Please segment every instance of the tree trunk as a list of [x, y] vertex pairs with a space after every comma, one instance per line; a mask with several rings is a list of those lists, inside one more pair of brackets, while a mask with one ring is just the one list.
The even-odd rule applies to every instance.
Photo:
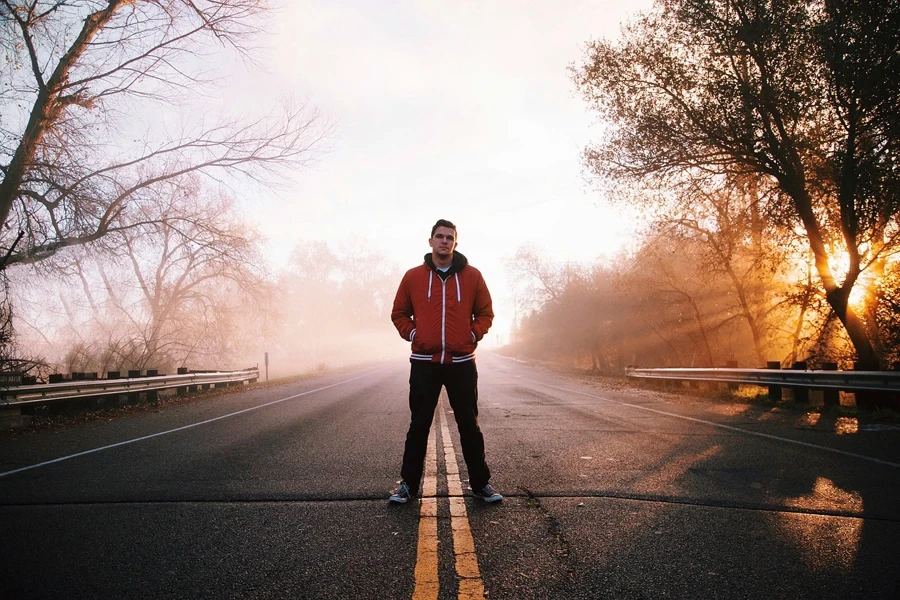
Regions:
[[863, 316], [869, 336], [876, 354], [884, 361], [886, 352], [880, 325], [877, 318], [878, 311], [883, 300], [884, 292], [878, 284], [884, 277], [886, 262], [884, 258], [879, 258], [870, 265], [869, 269], [871, 276], [867, 279], [865, 290]]
[[830, 261], [817, 219], [812, 208], [812, 200], [806, 187], [804, 178], [798, 174], [795, 180], [782, 182], [782, 187], [790, 193], [807, 234], [807, 239], [814, 256], [816, 269], [823, 284], [827, 301], [847, 332], [856, 352], [860, 370], [879, 370], [880, 363], [869, 338], [865, 324], [850, 307], [848, 301], [850, 292], [859, 274], [858, 254], [850, 251], [851, 263], [844, 285], [838, 286], [830, 266]]
[[702, 315], [699, 308], [692, 298], [689, 297], [689, 301], [693, 310], [695, 319], [702, 341], [702, 350], [705, 356], [706, 364], [707, 367], [713, 367], [713, 356]]
[[881, 366], [879, 358], [875, 351], [868, 334], [865, 323], [850, 307], [847, 300], [847, 293], [842, 287], [828, 293], [826, 297], [830, 305], [847, 332], [855, 349], [860, 370], [879, 370]]

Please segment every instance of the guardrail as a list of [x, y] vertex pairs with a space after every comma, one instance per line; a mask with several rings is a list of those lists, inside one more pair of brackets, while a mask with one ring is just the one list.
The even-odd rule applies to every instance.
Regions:
[[241, 383], [245, 381], [254, 382], [260, 377], [258, 367], [235, 371], [222, 371], [202, 372], [172, 375], [161, 375], [115, 379], [93, 380], [70, 380], [49, 384], [24, 385], [0, 387], [0, 408], [11, 408], [85, 398], [154, 392], [170, 388], [198, 389], [202, 386], [210, 386]]
[[636, 378], [718, 382], [765, 386], [801, 387], [815, 389], [831, 389], [851, 392], [858, 390], [885, 391], [900, 391], [900, 371], [827, 371], [721, 368], [630, 368], [626, 370], [626, 376]]
[[826, 408], [840, 406], [840, 391], [854, 393], [857, 407], [871, 409], [882, 407], [900, 409], [900, 397], [895, 393], [900, 392], [900, 371], [837, 371], [833, 362], [830, 369], [818, 370], [806, 370], [802, 368], [780, 369], [780, 364], [774, 361], [768, 369], [710, 368], [659, 368], [655, 369], [627, 368], [626, 375], [633, 378], [727, 383], [731, 386], [743, 385], [754, 385], [768, 387], [768, 397], [779, 402], [782, 398], [782, 388], [791, 389], [795, 401], [803, 403], [809, 401], [809, 390], [823, 390], [823, 404]]

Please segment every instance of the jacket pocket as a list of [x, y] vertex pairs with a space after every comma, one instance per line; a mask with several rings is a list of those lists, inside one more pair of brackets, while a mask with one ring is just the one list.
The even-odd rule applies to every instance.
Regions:
[[416, 334], [411, 345], [411, 350], [413, 353], [424, 354], [433, 354], [436, 352], [440, 351], [440, 346], [436, 347], [433, 342], [428, 340], [426, 335], [420, 330], [416, 332]]

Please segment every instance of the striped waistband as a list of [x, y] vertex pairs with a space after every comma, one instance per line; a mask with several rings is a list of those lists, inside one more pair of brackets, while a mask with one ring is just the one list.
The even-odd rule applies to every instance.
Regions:
[[[471, 353], [466, 355], [460, 356], [455, 356], [451, 357], [452, 363], [459, 363], [474, 360], [475, 356], [475, 353]], [[410, 355], [411, 360], [424, 361], [432, 361], [434, 355], [430, 355], [414, 353]]]

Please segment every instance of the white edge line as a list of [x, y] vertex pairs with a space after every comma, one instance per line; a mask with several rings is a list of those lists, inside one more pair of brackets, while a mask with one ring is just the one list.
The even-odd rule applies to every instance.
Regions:
[[188, 429], [238, 415], [276, 404], [299, 397], [311, 394], [354, 381], [372, 374], [374, 371], [357, 377], [312, 390], [307, 391], [277, 400], [199, 422], [152, 434], [84, 451], [31, 465], [0, 473], [0, 478], [21, 472], [45, 466], [82, 456], [138, 442]]
[[709, 425], [715, 427], [748, 435], [770, 439], [839, 454], [895, 468], [900, 468], [900, 464], [864, 455], [828, 447], [765, 433], [751, 431], [740, 428], [659, 410], [639, 405], [613, 400], [596, 395], [554, 386], [519, 376], [520, 379], [561, 391], [583, 395], [611, 403], [651, 412], [672, 417]]

